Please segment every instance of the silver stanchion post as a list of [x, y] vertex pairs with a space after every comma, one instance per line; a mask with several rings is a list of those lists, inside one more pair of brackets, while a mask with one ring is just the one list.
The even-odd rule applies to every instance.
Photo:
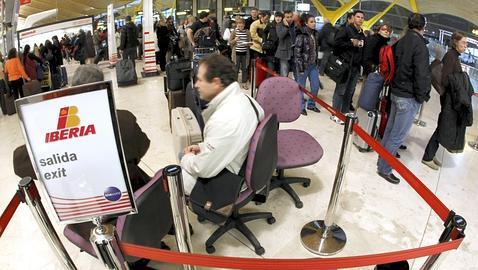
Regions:
[[95, 217], [92, 222], [97, 226], [91, 230], [90, 237], [90, 241], [94, 249], [98, 259], [102, 261], [104, 265], [107, 269], [124, 270], [128, 270], [129, 266], [121, 253], [117, 240], [115, 232], [115, 227], [110, 224], [102, 224], [102, 217]]
[[254, 59], [252, 60], [251, 71], [251, 97], [255, 97], [254, 96], [256, 85], [256, 60]]
[[473, 149], [478, 151], [478, 135], [476, 139], [474, 140], [476, 141], [472, 141], [468, 142], [468, 145]]
[[325, 220], [318, 220], [307, 223], [301, 230], [301, 237], [302, 243], [306, 249], [313, 253], [320, 255], [334, 255], [344, 248], [346, 241], [346, 234], [342, 228], [335, 224], [335, 215], [340, 193], [350, 156], [350, 151], [352, 144], [352, 131], [353, 125], [357, 120], [356, 114], [347, 114], [341, 151], [335, 177], [335, 180], [326, 215]]
[[[170, 194], [170, 199], [175, 229], [176, 240], [179, 251], [185, 253], [193, 253], [193, 251], [189, 227], [189, 222], [183, 182], [181, 171], [181, 167], [176, 165], [171, 165], [164, 168], [163, 172], [166, 177]], [[184, 269], [192, 270], [196, 267], [189, 265], [183, 265]]]
[[[464, 231], [467, 225], [466, 221], [462, 216], [456, 215], [454, 211], [450, 211], [449, 215], [445, 223], [445, 228], [442, 234], [439, 239], [439, 243], [448, 242], [452, 237], [453, 233], [458, 233], [459, 237], [464, 237]], [[443, 257], [441, 253], [430, 256], [427, 259], [420, 269], [421, 270], [427, 270], [438, 269], [440, 261]]]
[[30, 177], [24, 177], [19, 183], [19, 191], [22, 197], [22, 199], [29, 207], [45, 238], [46, 238], [58, 259], [60, 260], [63, 265], [65, 269], [73, 270], [77, 269], [75, 265], [64, 247], [57, 234], [43, 206], [38, 190], [35, 185], [34, 180]]
[[427, 125], [427, 123], [423, 121], [422, 122], [422, 118], [424, 105], [423, 103], [420, 107], [418, 118], [414, 120], [414, 124], [421, 127], [426, 127]]

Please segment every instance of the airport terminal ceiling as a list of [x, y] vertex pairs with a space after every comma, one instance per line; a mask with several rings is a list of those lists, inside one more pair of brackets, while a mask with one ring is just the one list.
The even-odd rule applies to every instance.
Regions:
[[[58, 0], [54, 1], [48, 0], [31, 0], [30, 4], [21, 5], [20, 16], [23, 17], [40, 12], [56, 8], [60, 9], [56, 20], [62, 20], [87, 15], [95, 15], [106, 12], [106, 7], [109, 3], [113, 3], [117, 7], [133, 2], [132, 0]], [[442, 13], [456, 16], [467, 20], [472, 23], [477, 24], [478, 12], [478, 1], [474, 0], [460, 0], [451, 5], [449, 0], [398, 0], [397, 4], [407, 9], [411, 10], [410, 2], [416, 2], [419, 12], [427, 14], [438, 13]], [[326, 6], [336, 6], [340, 5], [338, 0], [319, 0]], [[381, 2], [393, 2], [393, 0], [378, 1]], [[374, 1], [376, 0], [362, 0], [362, 2]], [[265, 0], [256, 0], [256, 4], [259, 1]], [[347, 2], [347, 0], [343, 0], [342, 2]], [[161, 0], [153, 0], [156, 1], [163, 1]]]

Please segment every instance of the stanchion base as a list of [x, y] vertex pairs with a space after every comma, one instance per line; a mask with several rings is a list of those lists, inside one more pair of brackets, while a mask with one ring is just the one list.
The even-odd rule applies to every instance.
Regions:
[[156, 71], [150, 71], [148, 72], [142, 71], [141, 74], [143, 78], [149, 77], [156, 76], [160, 75], [160, 73], [157, 69]]
[[423, 121], [416, 119], [414, 121], [415, 126], [416, 125], [422, 127], [426, 127], [427, 125], [427, 123]]
[[473, 149], [478, 151], [478, 141], [472, 141], [468, 142], [468, 145]]
[[317, 220], [309, 223], [304, 226], [301, 231], [301, 240], [304, 247], [309, 251], [315, 254], [324, 256], [333, 255], [337, 253], [343, 249], [346, 243], [346, 234], [340, 227], [335, 224], [328, 228], [327, 235], [324, 236], [324, 234], [326, 227], [323, 220]]

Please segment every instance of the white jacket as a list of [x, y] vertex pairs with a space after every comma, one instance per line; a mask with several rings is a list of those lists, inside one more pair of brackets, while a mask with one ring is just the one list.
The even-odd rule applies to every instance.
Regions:
[[205, 123], [204, 132], [204, 141], [199, 144], [200, 149], [200, 153], [196, 155], [190, 153], [183, 156], [181, 160], [181, 166], [183, 170], [183, 177], [186, 194], [190, 194], [198, 177], [205, 178], [210, 178], [215, 176], [225, 168], [233, 173], [238, 174], [247, 156], [250, 140], [258, 124], [256, 113], [249, 100], [253, 102], [259, 114], [261, 121], [264, 117], [264, 112], [260, 105], [254, 100], [246, 96], [242, 91], [238, 83], [234, 82], [217, 95], [209, 104], [207, 109], [203, 113]]

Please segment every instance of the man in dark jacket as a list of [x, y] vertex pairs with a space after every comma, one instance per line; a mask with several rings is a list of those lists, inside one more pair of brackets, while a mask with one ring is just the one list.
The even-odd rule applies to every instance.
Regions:
[[[399, 40], [395, 46], [394, 51], [394, 55], [396, 70], [391, 85], [391, 110], [382, 141], [382, 145], [394, 156], [398, 149], [403, 143], [406, 138], [421, 104], [430, 98], [431, 80], [431, 76], [429, 68], [429, 54], [426, 44], [426, 40], [423, 38], [426, 22], [425, 16], [414, 12], [408, 19], [408, 30], [404, 37]], [[399, 178], [392, 174], [392, 168], [383, 158], [379, 157], [378, 164], [378, 175], [391, 183], [396, 184], [400, 182]]]
[[323, 76], [328, 59], [332, 51], [335, 42], [333, 42], [335, 39], [335, 35], [337, 31], [335, 27], [331, 24], [329, 20], [325, 18], [324, 21], [324, 25], [322, 29], [320, 30], [318, 38], [320, 46], [320, 52], [322, 52], [322, 57], [320, 62], [319, 73]]
[[260, 18], [258, 16], [259, 10], [255, 7], [251, 9], [250, 17], [245, 20], [245, 29], [249, 30], [252, 23]]
[[293, 23], [293, 15], [292, 11], [288, 10], [284, 12], [284, 17], [281, 23], [276, 26], [276, 31], [278, 39], [278, 47], [274, 56], [279, 59], [280, 63], [280, 75], [287, 77], [291, 69], [294, 69], [293, 58], [293, 47], [295, 40], [296, 35]]
[[[337, 83], [336, 86], [333, 98], [333, 107], [344, 114], [349, 112], [350, 108], [350, 104], [353, 97], [360, 72], [360, 68], [362, 61], [362, 50], [365, 37], [361, 28], [364, 20], [364, 15], [363, 11], [357, 10], [353, 13], [353, 23], [340, 28], [335, 37], [334, 54], [338, 56], [349, 65], [349, 69], [344, 76], [342, 82]], [[331, 119], [338, 123], [342, 121], [334, 117]]]
[[121, 34], [121, 42], [120, 49], [123, 50], [123, 59], [130, 59], [135, 60], [137, 57], [137, 47], [139, 43], [138, 40], [138, 30], [136, 26], [131, 20], [131, 16], [126, 16], [125, 20], [127, 22], [126, 23]]

